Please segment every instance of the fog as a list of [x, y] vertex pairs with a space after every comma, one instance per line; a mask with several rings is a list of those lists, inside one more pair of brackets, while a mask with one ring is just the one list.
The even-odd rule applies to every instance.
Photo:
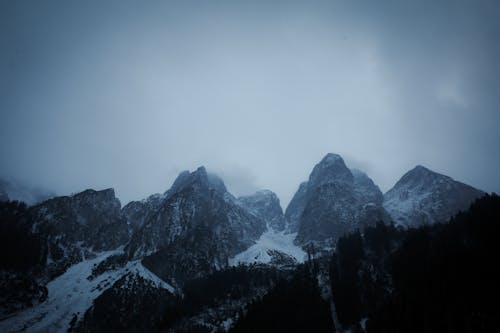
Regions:
[[90, 188], [114, 187], [123, 204], [167, 189], [180, 171], [204, 165], [209, 171], [219, 174], [232, 194], [243, 195], [265, 187], [276, 192], [285, 207], [301, 181], [306, 180], [313, 167], [327, 152], [341, 153], [349, 167], [361, 168], [385, 191], [417, 163], [486, 191], [500, 192], [500, 66], [500, 5], [495, 1], [233, 1], [102, 1], [2, 1], [0, 5], [0, 176], [66, 194]]

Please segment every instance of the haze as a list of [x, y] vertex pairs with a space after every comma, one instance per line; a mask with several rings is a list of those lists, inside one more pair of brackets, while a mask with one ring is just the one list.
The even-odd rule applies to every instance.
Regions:
[[495, 1], [178, 1], [9, 1], [0, 3], [0, 176], [67, 194], [89, 188], [114, 187], [123, 204], [168, 189], [179, 172], [202, 165], [221, 176], [232, 193], [239, 196], [265, 187], [276, 192], [285, 207], [301, 181], [306, 180], [312, 168], [328, 151], [341, 154], [349, 166], [365, 170], [385, 192], [407, 171], [418, 163], [486, 191], [500, 192], [500, 107], [500, 5]]

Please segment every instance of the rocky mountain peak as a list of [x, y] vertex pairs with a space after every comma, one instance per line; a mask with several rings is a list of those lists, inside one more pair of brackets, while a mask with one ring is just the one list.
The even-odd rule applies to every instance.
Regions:
[[396, 224], [407, 226], [414, 226], [438, 222], [445, 222], [452, 216], [461, 210], [467, 209], [474, 199], [483, 195], [485, 193], [468, 185], [456, 181], [450, 177], [440, 174], [418, 164], [416, 167], [405, 173], [397, 183], [384, 196], [384, 207], [389, 213]]
[[223, 194], [227, 192], [225, 185], [221, 178], [216, 175], [212, 173], [208, 173], [204, 166], [199, 166], [196, 170], [192, 172], [186, 171], [181, 172], [174, 182], [170, 190], [166, 191], [172, 194], [190, 186], [194, 186], [198, 188], [205, 189], [211, 189]]
[[333, 182], [340, 182], [348, 184], [352, 184], [353, 180], [353, 176], [350, 170], [346, 166], [344, 161], [340, 155], [329, 153], [314, 167], [310, 175], [309, 179], [309, 183], [316, 185]]
[[297, 239], [298, 244], [306, 244], [310, 242], [328, 243], [333, 242], [345, 233], [375, 222], [389, 219], [382, 206], [383, 196], [379, 189], [365, 173], [358, 170], [351, 171], [347, 167], [342, 157], [336, 154], [327, 154], [313, 169], [308, 182], [301, 184], [286, 210], [285, 216], [287, 223], [287, 229], [291, 232], [298, 232]]
[[431, 180], [439, 178], [446, 179], [450, 179], [450, 177], [440, 174], [429, 169], [421, 165], [417, 165], [412, 169], [405, 173], [399, 181], [401, 185], [402, 184], [413, 182], [421, 182], [427, 180]]

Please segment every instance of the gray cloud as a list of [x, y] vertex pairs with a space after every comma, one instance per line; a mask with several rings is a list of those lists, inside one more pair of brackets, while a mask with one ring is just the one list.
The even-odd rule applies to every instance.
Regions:
[[500, 157], [497, 146], [500, 141], [500, 78], [500, 44], [496, 41], [500, 32], [500, 6], [494, 1], [406, 1], [356, 2], [352, 1], [152, 2], [145, 4], [126, 2], [6, 1], [0, 5], [0, 132], [1, 174], [67, 194], [88, 187], [115, 187], [123, 202], [166, 190], [179, 171], [203, 165], [222, 176], [235, 195], [263, 188], [275, 190], [285, 205], [319, 159], [328, 152], [342, 153], [349, 166], [366, 170], [385, 191], [406, 171], [418, 163], [488, 191], [500, 191]]

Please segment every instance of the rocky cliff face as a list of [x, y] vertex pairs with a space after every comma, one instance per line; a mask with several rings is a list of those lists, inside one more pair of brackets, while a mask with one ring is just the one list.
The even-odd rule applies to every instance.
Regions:
[[422, 166], [418, 166], [407, 172], [384, 196], [384, 207], [389, 213], [396, 224], [409, 227], [440, 222], [445, 222], [456, 213], [467, 209], [474, 200], [484, 195], [485, 193], [468, 185], [458, 182], [447, 176], [432, 171]]
[[301, 184], [286, 211], [287, 227], [290, 232], [298, 231], [296, 242], [303, 245], [312, 242], [334, 244], [338, 238], [348, 232], [378, 221], [388, 219], [387, 215], [382, 206], [382, 194], [378, 188], [367, 175], [357, 170], [353, 171], [349, 170], [340, 156], [335, 154], [327, 154], [314, 168], [307, 182]]
[[208, 174], [205, 168], [201, 167], [191, 173], [181, 173], [170, 190], [166, 192], [164, 197], [155, 212], [151, 212], [149, 217], [133, 236], [127, 250], [131, 258], [139, 258], [145, 256], [144, 263], [147, 267], [164, 278], [179, 281], [192, 277], [200, 276], [215, 269], [227, 266], [229, 258], [251, 246], [266, 229], [266, 221], [240, 206], [237, 201], [226, 189], [223, 182], [216, 176]]
[[147, 220], [151, 219], [152, 215], [156, 213], [164, 199], [166, 195], [158, 194], [154, 194], [143, 200], [139, 201], [133, 201], [129, 203], [122, 208], [122, 213], [130, 227], [133, 234], [140, 229], [144, 224]]
[[279, 199], [275, 193], [269, 190], [263, 190], [257, 192], [252, 195], [239, 197], [238, 202], [239, 204], [267, 222], [268, 226], [274, 230], [281, 231], [285, 229], [285, 222], [282, 208], [281, 208]]
[[31, 208], [33, 216], [33, 224], [32, 229], [34, 233], [42, 235], [47, 243], [47, 256], [48, 268], [51, 274], [57, 275], [70, 265], [75, 263], [98, 252], [114, 249], [121, 245], [125, 245], [129, 239], [129, 233], [127, 224], [120, 211], [121, 205], [119, 201], [115, 196], [113, 188], [101, 191], [87, 190], [72, 196], [59, 197], [48, 200]]

